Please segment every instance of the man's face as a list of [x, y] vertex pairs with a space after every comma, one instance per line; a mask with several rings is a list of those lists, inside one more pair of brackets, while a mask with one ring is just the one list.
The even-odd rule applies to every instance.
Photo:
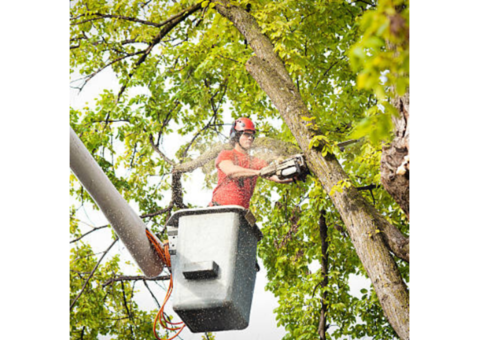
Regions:
[[255, 132], [250, 130], [245, 130], [245, 132], [243, 132], [239, 140], [241, 146], [246, 149], [250, 149], [251, 148], [255, 138]]

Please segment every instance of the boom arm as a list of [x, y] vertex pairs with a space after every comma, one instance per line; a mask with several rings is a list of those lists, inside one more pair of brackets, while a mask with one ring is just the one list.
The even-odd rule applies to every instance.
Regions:
[[157, 276], [162, 272], [164, 265], [150, 243], [146, 235], [146, 226], [116, 189], [73, 130], [71, 127], [70, 132], [70, 168], [97, 204], [108, 220], [115, 231], [145, 275], [149, 277]]

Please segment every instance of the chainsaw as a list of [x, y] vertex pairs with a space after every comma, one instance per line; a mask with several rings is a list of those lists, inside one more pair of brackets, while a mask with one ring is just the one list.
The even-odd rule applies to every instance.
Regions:
[[305, 182], [306, 177], [310, 172], [306, 164], [304, 156], [302, 154], [298, 154], [283, 160], [279, 160], [275, 161], [269, 165], [261, 169], [260, 176], [265, 177], [269, 177], [275, 175], [280, 179], [287, 179], [291, 178]]

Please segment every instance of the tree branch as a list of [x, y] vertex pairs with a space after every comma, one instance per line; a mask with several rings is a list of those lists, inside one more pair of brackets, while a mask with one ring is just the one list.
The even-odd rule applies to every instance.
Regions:
[[[343, 57], [337, 60], [324, 72], [322, 77], [325, 77], [332, 68], [347, 56], [343, 56]], [[317, 82], [315, 86], [314, 85], [314, 90], [316, 90], [316, 88], [317, 88], [319, 84], [322, 79], [321, 77]]]
[[184, 204], [183, 199], [183, 191], [182, 187], [181, 180], [182, 173], [174, 172], [172, 175], [172, 183], [171, 187], [172, 193], [172, 202], [177, 206], [182, 209], [186, 209], [189, 207]]
[[111, 61], [102, 67], [100, 68], [92, 74], [91, 74], [84, 78], [82, 79], [86, 79], [82, 86], [78, 89], [81, 91], [82, 91], [86, 84], [95, 76], [99, 73], [113, 64], [124, 59], [137, 55], [142, 54], [145, 52], [143, 51], [138, 51], [140, 52], [131, 53], [115, 59]]
[[153, 135], [151, 134], [149, 134], [149, 140], [151, 145], [155, 152], [157, 152], [163, 160], [164, 160], [169, 164], [173, 166], [176, 164], [171, 160], [162, 152], [159, 149], [155, 144], [153, 140]]
[[[133, 38], [135, 39], [127, 39], [120, 42], [120, 45], [125, 45], [138, 43], [147, 44], [149, 44], [145, 41], [141, 41], [136, 39], [138, 38]], [[103, 43], [108, 44], [110, 43], [104, 40], [103, 41], [91, 42], [92, 45], [95, 46], [102, 44]], [[81, 37], [72, 39], [71, 38], [71, 42], [81, 40], [87, 40], [87, 38], [85, 37]], [[80, 47], [80, 44], [76, 45], [72, 45], [70, 46], [70, 50], [76, 49]]]
[[126, 299], [125, 292], [124, 282], [122, 279], [121, 283], [123, 299], [124, 306], [127, 312], [127, 315], [130, 320], [131, 318], [131, 314], [129, 309], [128, 306]]
[[142, 280], [146, 288], [147, 288], [155, 302], [156, 302], [158, 308], [160, 308], [161, 307], [158, 301], [148, 285], [145, 279], [143, 280]]
[[156, 46], [174, 27], [187, 18], [187, 17], [201, 8], [201, 2], [196, 4], [182, 11], [170, 18], [166, 24], [159, 33], [152, 41], [149, 46], [145, 51], [145, 52], [137, 61], [133, 67], [132, 71], [129, 74], [125, 83], [121, 88], [117, 96], [117, 102], [128, 85], [128, 81], [132, 76], [136, 69], [145, 61], [147, 57], [151, 52], [154, 46]]
[[[329, 243], [327, 239], [327, 231], [328, 227], [326, 223], [326, 211], [322, 209], [320, 216], [319, 224], [321, 243], [321, 247], [322, 255], [321, 259], [322, 281], [320, 282], [321, 288], [327, 287], [328, 283], [328, 255], [329, 257], [328, 250]], [[326, 331], [328, 327], [326, 323], [327, 317], [328, 305], [327, 301], [328, 295], [327, 291], [323, 290], [321, 296], [321, 302], [320, 319], [319, 323], [318, 332], [321, 340], [326, 340]]]
[[110, 225], [103, 225], [105, 226], [97, 227], [93, 227], [93, 229], [80, 236], [75, 239], [70, 241], [70, 243], [74, 243], [78, 241], [89, 234], [93, 232], [98, 230], [103, 229], [109, 226]]
[[144, 218], [157, 216], [164, 213], [169, 212], [173, 207], [173, 201], [165, 208], [160, 210], [153, 213], [146, 214], [140, 215], [140, 218]]
[[[70, 24], [70, 26], [74, 26], [86, 23], [91, 21], [105, 19], [118, 19], [137, 23], [149, 26], [157, 27], [159, 28], [166, 25], [176, 19], [182, 16], [187, 12], [190, 11], [192, 7], [195, 7], [199, 5], [196, 5], [185, 9], [172, 16], [164, 21], [158, 23], [133, 17], [127, 17], [122, 15], [110, 14], [95, 13], [89, 14], [98, 17], [96, 18], [88, 19], [84, 21], [76, 22]], [[68, 20], [75, 20], [87, 15], [84, 14]]]
[[[71, 23], [71, 26], [79, 25], [87, 22], [99, 20], [105, 18], [111, 18], [124, 20], [142, 24], [155, 27], [161, 27], [165, 25], [179, 17], [189, 10], [188, 8], [181, 11], [162, 22], [158, 23], [153, 22], [136, 18], [137, 17], [130, 17], [118, 15], [110, 14], [103, 14], [98, 12], [90, 14], [98, 17], [97, 18], [87, 19], [83, 21]], [[83, 14], [69, 20], [76, 20], [82, 17], [86, 16], [86, 14]]]
[[[127, 313], [128, 319], [134, 322], [135, 322], [133, 317], [133, 315], [128, 307], [128, 303], [127, 301], [124, 283], [124, 281], [121, 281], [122, 292], [123, 298], [124, 307], [125, 307]], [[131, 321], [129, 324], [129, 330], [130, 328], [132, 338], [135, 339], [134, 332]], [[132, 287], [132, 298], [133, 296], [133, 292], [134, 290], [135, 280], [134, 283]]]
[[182, 160], [185, 159], [186, 156], [189, 149], [193, 144], [196, 139], [200, 134], [211, 126], [212, 120], [214, 120], [216, 117], [216, 113], [214, 113], [214, 114], [204, 127], [197, 132], [185, 149], [182, 156]]
[[[174, 19], [174, 17], [166, 20], [166, 21], [160, 23], [156, 23], [140, 19], [133, 17], [128, 17], [119, 15], [107, 14], [97, 13], [99, 12], [95, 13], [89, 14], [90, 15], [98, 16], [95, 18], [87, 19], [82, 21], [71, 23], [71, 26], [74, 26], [93, 21], [110, 18], [111, 19], [118, 19], [142, 24], [155, 27], [160, 27], [164, 25], [170, 21]], [[87, 15], [83, 15], [81, 16], [85, 16]]]
[[112, 278], [108, 280], [104, 283], [102, 285], [103, 288], [113, 283], [113, 282], [124, 281], [136, 281], [140, 280], [147, 281], [162, 281], [169, 280], [171, 276], [167, 275], [162, 276], [151, 277], [143, 276], [120, 276]]
[[382, 187], [380, 185], [370, 184], [370, 185], [359, 187], [357, 187], [357, 190], [361, 191], [368, 190], [377, 189]]

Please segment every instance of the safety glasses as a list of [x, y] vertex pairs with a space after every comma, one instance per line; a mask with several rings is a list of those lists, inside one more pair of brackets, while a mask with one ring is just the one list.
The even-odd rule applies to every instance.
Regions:
[[255, 134], [246, 132], [244, 132], [243, 135], [247, 138], [252, 138], [254, 140], [255, 138]]

